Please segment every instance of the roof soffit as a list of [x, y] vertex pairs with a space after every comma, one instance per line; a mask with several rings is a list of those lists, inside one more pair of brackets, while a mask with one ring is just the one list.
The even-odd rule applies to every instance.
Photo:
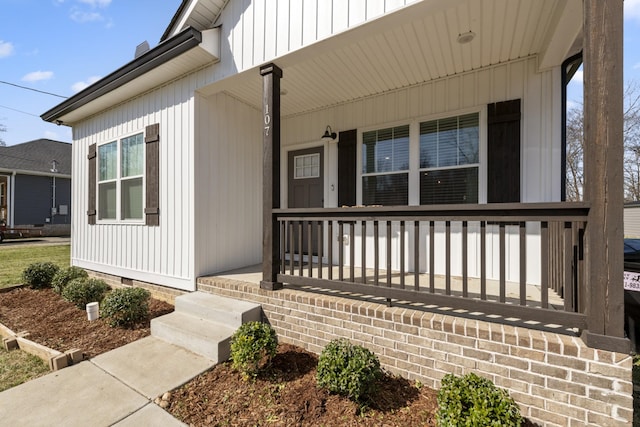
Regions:
[[[534, 56], [546, 58], [548, 68], [558, 66], [581, 45], [582, 13], [575, 11], [575, 4], [581, 0], [541, 0], [533, 2], [529, 0], [472, 0], [438, 1], [425, 0], [413, 4], [382, 17], [272, 60], [285, 71], [281, 86], [286, 95], [282, 99], [282, 115], [286, 117], [455, 75], [460, 75], [482, 68]], [[261, 107], [262, 82], [256, 69], [250, 69], [200, 90], [205, 95], [223, 91], [257, 108]], [[469, 44], [459, 44], [456, 39], [458, 35], [472, 30], [477, 35]]]

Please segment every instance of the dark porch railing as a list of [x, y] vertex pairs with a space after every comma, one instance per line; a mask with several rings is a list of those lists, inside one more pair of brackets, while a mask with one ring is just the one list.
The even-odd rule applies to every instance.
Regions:
[[[317, 209], [275, 209], [273, 213], [280, 227], [279, 282], [334, 290], [467, 311], [556, 325], [565, 328], [585, 329], [583, 274], [584, 233], [589, 207], [582, 203], [537, 203], [526, 204], [448, 205], [429, 207], [360, 207]], [[508, 280], [507, 270], [509, 262], [515, 255], [519, 269], [517, 280]], [[539, 264], [540, 268], [534, 285], [527, 277], [527, 263]], [[497, 267], [497, 273], [488, 278], [489, 265]], [[459, 276], [452, 273], [453, 260], [460, 268]], [[469, 275], [470, 265], [476, 266], [476, 275]], [[537, 253], [529, 253], [527, 247], [538, 247]], [[497, 243], [496, 247], [488, 248], [488, 239]], [[445, 261], [436, 264], [436, 254]], [[459, 244], [452, 246], [452, 235]], [[475, 243], [472, 247], [469, 242], [471, 237]], [[438, 267], [442, 274], [435, 274]]]

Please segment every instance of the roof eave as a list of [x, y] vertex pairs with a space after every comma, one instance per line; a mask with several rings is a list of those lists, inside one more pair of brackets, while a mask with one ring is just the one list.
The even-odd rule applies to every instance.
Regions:
[[44, 121], [55, 123], [59, 122], [61, 117], [116, 89], [192, 49], [200, 44], [202, 40], [201, 32], [192, 28], [188, 28], [167, 40], [80, 92], [64, 101], [41, 115]]

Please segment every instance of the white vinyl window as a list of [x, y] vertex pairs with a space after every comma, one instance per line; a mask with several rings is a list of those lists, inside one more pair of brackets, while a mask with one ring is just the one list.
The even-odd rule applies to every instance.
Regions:
[[409, 125], [363, 132], [362, 162], [362, 189], [363, 205], [408, 205], [409, 151]]
[[420, 123], [420, 205], [439, 204], [478, 203], [479, 143], [479, 113], [473, 113], [465, 115], [429, 121]]
[[122, 139], [103, 144], [98, 147], [98, 220], [138, 221], [143, 219], [144, 192], [144, 148], [143, 133], [122, 138]]

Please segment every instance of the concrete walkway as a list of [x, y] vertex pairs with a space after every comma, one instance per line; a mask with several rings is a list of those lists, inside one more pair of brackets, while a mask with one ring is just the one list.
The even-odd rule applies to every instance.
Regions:
[[150, 336], [78, 364], [52, 373], [0, 393], [0, 425], [23, 426], [49, 426], [53, 425], [76, 426], [185, 426], [153, 402], [155, 398], [185, 383], [215, 365], [213, 361]]

